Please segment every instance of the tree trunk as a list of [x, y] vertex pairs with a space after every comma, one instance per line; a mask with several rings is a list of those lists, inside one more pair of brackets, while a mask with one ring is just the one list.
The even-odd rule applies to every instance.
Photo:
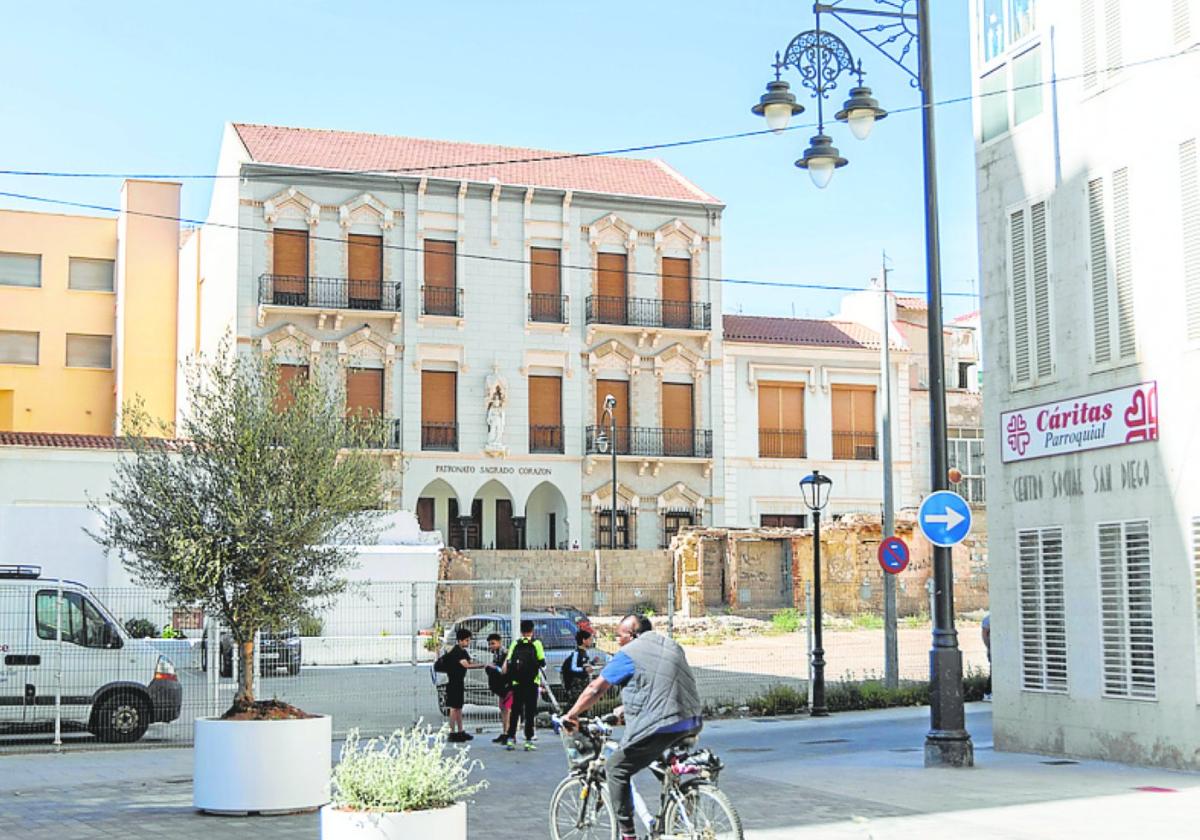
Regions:
[[239, 688], [233, 704], [234, 708], [240, 710], [250, 709], [255, 701], [255, 690], [254, 645], [253, 636], [249, 640], [236, 643], [239, 657]]

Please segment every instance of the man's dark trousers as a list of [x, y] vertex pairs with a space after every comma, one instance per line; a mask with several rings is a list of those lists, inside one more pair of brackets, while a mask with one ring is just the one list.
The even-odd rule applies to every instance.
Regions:
[[639, 771], [646, 768], [667, 749], [682, 740], [696, 734], [699, 730], [687, 732], [656, 733], [617, 750], [607, 759], [607, 794], [614, 807], [621, 833], [627, 835], [635, 834], [631, 779]]
[[524, 723], [524, 733], [526, 741], [533, 740], [538, 701], [538, 684], [531, 683], [517, 683], [513, 685], [513, 703], [509, 720], [508, 736], [511, 741], [516, 738], [518, 722], [523, 719]]

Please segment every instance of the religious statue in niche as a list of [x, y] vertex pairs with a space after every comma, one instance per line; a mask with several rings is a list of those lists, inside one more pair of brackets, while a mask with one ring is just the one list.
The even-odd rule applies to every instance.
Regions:
[[492, 372], [486, 377], [485, 388], [486, 421], [488, 433], [485, 451], [488, 455], [501, 456], [508, 454], [503, 442], [505, 422], [505, 411], [508, 398], [508, 386], [506, 381], [499, 373], [499, 365], [493, 365]]

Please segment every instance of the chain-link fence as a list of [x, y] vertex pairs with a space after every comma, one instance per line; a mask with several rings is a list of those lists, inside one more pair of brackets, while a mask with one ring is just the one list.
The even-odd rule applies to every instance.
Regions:
[[[447, 678], [431, 666], [462, 628], [473, 633], [468, 649], [475, 663], [492, 663], [491, 634], [506, 651], [521, 618], [531, 619], [546, 651], [546, 678], [556, 699], [566, 704], [579, 684], [565, 684], [562, 663], [574, 651], [579, 627], [592, 630], [597, 668], [617, 650], [615, 628], [625, 613], [640, 613], [684, 645], [708, 713], [780, 713], [804, 706], [808, 696], [813, 629], [810, 586], [796, 586], [781, 574], [781, 580], [744, 578], [706, 595], [704, 607], [683, 611], [674, 584], [661, 582], [525, 588], [516, 580], [436, 582], [375, 582], [354, 584], [332, 605], [292, 626], [259, 631], [253, 662], [256, 697], [284, 701], [309, 712], [331, 714], [335, 735], [356, 727], [366, 734], [383, 734], [421, 719], [440, 723], [447, 712]], [[5, 658], [0, 677], [0, 751], [127, 744], [148, 745], [189, 744], [195, 718], [222, 714], [234, 701], [242, 665], [231, 632], [199, 611], [171, 603], [162, 593], [136, 588], [85, 588], [62, 581], [6, 580], [0, 588], [0, 642]], [[823, 587], [823, 635], [827, 683], [881, 679], [884, 672], [882, 601], [877, 593], [835, 582]], [[897, 629], [901, 680], [927, 680], [930, 637], [928, 594], [921, 590], [923, 604], [904, 610]], [[498, 730], [502, 710], [483, 669], [472, 669], [465, 674], [463, 717], [468, 730]], [[985, 671], [988, 663], [977, 621], [981, 613], [970, 613], [958, 623], [965, 670]]]

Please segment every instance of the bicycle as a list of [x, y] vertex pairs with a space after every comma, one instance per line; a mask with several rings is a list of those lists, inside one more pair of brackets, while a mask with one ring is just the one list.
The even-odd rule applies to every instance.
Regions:
[[[667, 750], [649, 768], [661, 785], [658, 814], [652, 814], [635, 786], [631, 783], [635, 812], [653, 840], [742, 840], [743, 834], [740, 819], [730, 800], [716, 785], [724, 763], [708, 749], [693, 750], [697, 739], [690, 738]], [[549, 815], [552, 840], [618, 840], [619, 833], [613, 804], [607, 799], [605, 760], [617, 745], [611, 740], [614, 718], [582, 718], [576, 733], [568, 733], [559, 716], [552, 716], [553, 728], [562, 738], [567, 755], [569, 771], [552, 796]]]

